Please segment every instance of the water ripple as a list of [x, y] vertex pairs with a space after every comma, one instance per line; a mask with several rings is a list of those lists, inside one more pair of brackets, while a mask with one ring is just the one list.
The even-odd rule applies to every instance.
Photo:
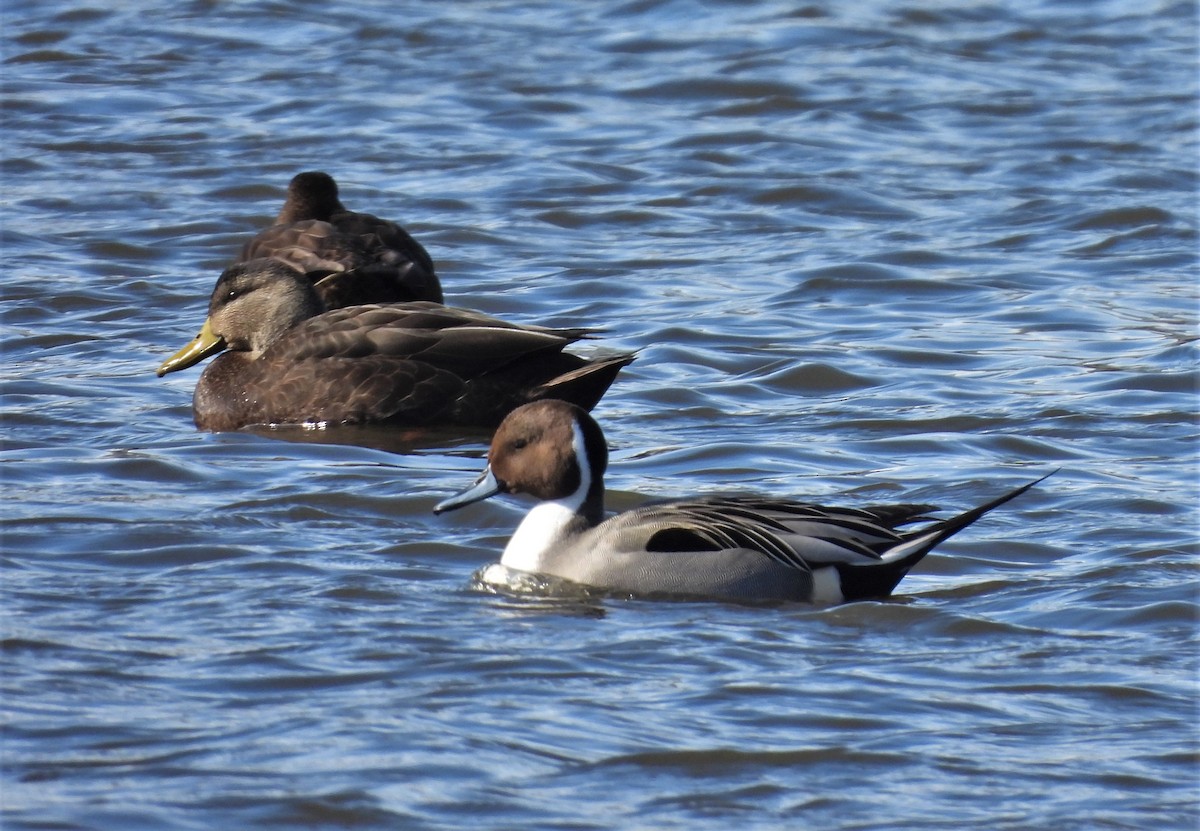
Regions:
[[[139, 9], [18, 0], [5, 6], [5, 281], [3, 291], [3, 596], [5, 827], [142, 828], [349, 826], [380, 828], [744, 827], [1187, 828], [1194, 826], [1197, 441], [1195, 12], [1190, 4], [954, 6], [711, 4], [642, 0], [613, 4], [190, 4]], [[525, 505], [504, 499], [450, 519], [429, 511], [482, 467], [486, 435], [414, 435], [369, 428], [196, 434], [190, 420], [195, 372], [157, 380], [154, 366], [197, 330], [216, 274], [275, 213], [291, 174], [316, 167], [337, 175], [347, 205], [399, 219], [431, 250], [450, 301], [521, 321], [608, 328], [590, 348], [640, 351], [597, 410], [611, 445], [610, 506], [626, 510], [648, 498], [732, 488], [855, 504], [920, 501], [958, 510], [1058, 466], [1060, 473], [927, 557], [891, 600], [828, 608], [632, 601], [600, 596], [498, 594], [471, 577], [496, 559]]]

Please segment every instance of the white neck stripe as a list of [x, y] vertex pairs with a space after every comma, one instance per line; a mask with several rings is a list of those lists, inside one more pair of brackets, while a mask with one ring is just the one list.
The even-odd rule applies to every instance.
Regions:
[[577, 516], [588, 495], [592, 477], [583, 434], [579, 423], [572, 421], [572, 448], [580, 473], [580, 483], [575, 492], [559, 499], [541, 502], [530, 510], [513, 534], [502, 555], [501, 564], [508, 568], [529, 572], [541, 572], [547, 556], [564, 538], [568, 524]]

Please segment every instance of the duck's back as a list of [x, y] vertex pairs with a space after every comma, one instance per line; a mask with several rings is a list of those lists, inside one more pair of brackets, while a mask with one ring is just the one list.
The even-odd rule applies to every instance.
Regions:
[[368, 215], [339, 213], [329, 220], [307, 219], [272, 226], [260, 232], [243, 246], [239, 261], [268, 257], [282, 262], [312, 282], [326, 308], [333, 309], [371, 303], [422, 301], [442, 302], [443, 294], [430, 257], [420, 244], [397, 225]]
[[895, 505], [862, 510], [829, 508], [807, 503], [746, 497], [716, 496], [649, 504], [612, 517], [577, 536], [548, 559], [547, 570], [564, 579], [637, 595], [671, 595], [725, 598], [748, 601], [813, 600], [816, 589], [814, 573], [838, 564], [869, 565], [880, 560], [880, 552], [903, 539], [892, 528], [921, 518], [931, 505]]
[[329, 220], [338, 230], [361, 241], [369, 250], [376, 251], [382, 259], [389, 260], [400, 258], [410, 261], [429, 274], [434, 274], [434, 264], [426, 249], [399, 224], [370, 214], [350, 211], [333, 213]]

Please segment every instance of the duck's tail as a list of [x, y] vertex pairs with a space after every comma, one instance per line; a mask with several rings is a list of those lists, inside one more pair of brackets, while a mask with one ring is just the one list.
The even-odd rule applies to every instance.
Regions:
[[884, 552], [879, 562], [867, 565], [838, 565], [842, 594], [846, 600], [887, 597], [908, 571], [935, 547], [994, 509], [1021, 495], [1058, 471], [1054, 470], [1035, 480], [1004, 494], [993, 500], [922, 530], [911, 532], [901, 542]]
[[590, 411], [598, 402], [613, 382], [621, 369], [631, 363], [637, 357], [631, 353], [592, 360], [577, 368], [562, 374], [545, 383], [539, 390], [535, 398], [556, 398], [568, 401]]

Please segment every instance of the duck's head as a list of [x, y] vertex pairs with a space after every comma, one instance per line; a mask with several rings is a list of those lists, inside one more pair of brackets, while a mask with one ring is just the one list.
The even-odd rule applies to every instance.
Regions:
[[440, 513], [462, 507], [500, 493], [526, 494], [543, 501], [560, 499], [593, 489], [602, 490], [608, 455], [605, 440], [600, 427], [586, 411], [576, 405], [560, 400], [543, 400], [521, 406], [510, 413], [497, 430], [491, 443], [487, 467], [474, 484], [459, 494], [438, 504], [433, 511]]
[[299, 221], [315, 219], [328, 221], [333, 214], [346, 210], [339, 199], [338, 187], [334, 179], [327, 173], [320, 171], [309, 171], [298, 174], [290, 181], [284, 206], [276, 219], [276, 224], [285, 224]]
[[167, 373], [189, 367], [210, 356], [225, 350], [247, 352], [255, 356], [297, 323], [321, 313], [324, 309], [313, 288], [304, 277], [277, 260], [262, 258], [238, 263], [222, 273], [212, 293], [207, 319], [196, 338], [160, 366], [156, 373], [161, 377]]

